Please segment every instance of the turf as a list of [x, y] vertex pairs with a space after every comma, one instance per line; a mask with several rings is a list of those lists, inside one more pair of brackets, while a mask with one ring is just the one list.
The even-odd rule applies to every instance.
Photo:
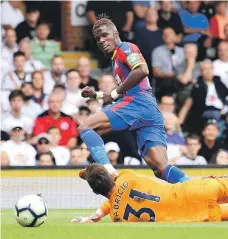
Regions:
[[17, 224], [14, 217], [13, 210], [1, 210], [1, 219], [2, 239], [78, 239], [76, 238], [85, 239], [148, 239], [146, 238], [155, 239], [222, 239], [228, 238], [228, 222], [218, 223], [123, 223], [125, 224], [117, 223], [111, 223], [108, 218], [99, 223], [85, 224], [71, 224], [70, 221], [74, 216], [80, 216], [88, 215], [92, 212], [89, 210], [49, 210], [49, 215], [47, 220], [44, 224], [37, 228], [24, 228]]

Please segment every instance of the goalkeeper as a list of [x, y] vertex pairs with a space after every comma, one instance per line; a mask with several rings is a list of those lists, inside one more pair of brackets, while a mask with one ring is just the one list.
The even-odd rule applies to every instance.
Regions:
[[73, 219], [72, 222], [97, 222], [103, 217], [109, 214], [113, 222], [210, 222], [218, 222], [224, 220], [228, 220], [228, 177], [208, 177], [192, 179], [183, 183], [171, 184], [156, 178], [149, 177], [137, 174], [130, 170], [123, 170], [119, 175], [112, 168], [107, 168], [98, 164], [91, 164], [83, 171], [79, 175], [86, 180], [92, 189], [94, 193], [102, 195], [108, 199], [103, 204], [91, 217], [78, 217]]

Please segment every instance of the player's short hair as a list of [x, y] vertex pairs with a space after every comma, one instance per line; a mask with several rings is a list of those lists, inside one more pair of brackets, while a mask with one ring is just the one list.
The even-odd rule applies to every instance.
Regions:
[[96, 35], [99, 28], [99, 27], [104, 25], [108, 27], [111, 27], [116, 30], [116, 26], [115, 25], [109, 18], [109, 15], [108, 17], [105, 13], [103, 14], [98, 15], [98, 19], [95, 23], [93, 27], [93, 34]]
[[13, 58], [14, 59], [17, 57], [21, 56], [25, 57], [25, 56], [24, 52], [20, 51], [18, 51], [14, 53]]
[[92, 189], [94, 193], [99, 194], [105, 196], [109, 195], [108, 194], [112, 189], [115, 185], [114, 179], [113, 179], [111, 175], [102, 165], [96, 163], [89, 165], [86, 169], [86, 179], [88, 183]]
[[23, 99], [24, 101], [24, 95], [22, 91], [20, 90], [14, 90], [10, 93], [9, 98], [10, 103], [14, 98], [15, 98], [19, 97]]

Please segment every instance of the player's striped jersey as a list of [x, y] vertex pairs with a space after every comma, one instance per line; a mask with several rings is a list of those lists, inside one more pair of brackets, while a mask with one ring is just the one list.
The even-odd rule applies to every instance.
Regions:
[[[137, 67], [142, 64], [146, 64], [145, 60], [137, 46], [131, 43], [125, 42], [121, 42], [116, 48], [113, 54], [112, 59], [113, 72], [113, 76], [117, 84], [120, 85], [123, 83], [131, 71]], [[145, 90], [151, 89], [148, 77], [145, 77], [140, 83], [131, 89], [127, 92], [126, 93], [127, 95], [136, 93], [137, 92]]]
[[[220, 220], [220, 211], [217, 210], [218, 206], [217, 199], [225, 193], [220, 189], [226, 187], [221, 184], [221, 188], [217, 180], [203, 179], [199, 178], [190, 180], [181, 184], [170, 184], [156, 178], [148, 177], [139, 175], [130, 170], [123, 170], [119, 175], [116, 181], [116, 186], [109, 200], [108, 200], [100, 207], [104, 215], [110, 214], [112, 221], [116, 222], [120, 221], [121, 222], [171, 222], [186, 222]], [[226, 179], [226, 183], [228, 186], [228, 179]]]

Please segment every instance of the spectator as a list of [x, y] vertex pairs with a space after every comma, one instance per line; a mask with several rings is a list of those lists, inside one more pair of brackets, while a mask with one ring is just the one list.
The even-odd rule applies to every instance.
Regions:
[[1, 144], [9, 140], [10, 138], [9, 139], [9, 134], [4, 131], [1, 130], [1, 134], [0, 138], [1, 136], [0, 141], [0, 147], [1, 145]]
[[219, 150], [216, 154], [214, 158], [215, 158], [215, 162], [213, 163], [216, 163], [218, 165], [228, 165], [228, 152], [225, 150]]
[[178, 14], [173, 12], [172, 11], [173, 5], [172, 1], [164, 1], [164, 0], [160, 2], [160, 9], [159, 14], [158, 27], [161, 29], [167, 28], [171, 28], [175, 31], [176, 35], [176, 43], [180, 43], [182, 39], [184, 30], [181, 20]]
[[161, 111], [163, 111], [173, 113], [175, 112], [175, 100], [173, 96], [169, 95], [164, 95], [161, 99], [159, 107]]
[[32, 55], [36, 60], [40, 60], [40, 61], [46, 68], [50, 69], [51, 65], [51, 60], [55, 55], [59, 55], [61, 54], [60, 50], [59, 45], [58, 43], [52, 40], [48, 40], [48, 37], [50, 33], [50, 25], [46, 22], [41, 22], [37, 24], [36, 29], [36, 38], [35, 38], [31, 41]]
[[[12, 67], [13, 59], [13, 57], [14, 53], [18, 51], [18, 47], [16, 43], [16, 35], [15, 30], [10, 28], [11, 29], [7, 29], [5, 33], [5, 41], [2, 45], [1, 52], [1, 59], [2, 63], [7, 63], [8, 69]], [[4, 71], [5, 73], [5, 69], [3, 69]]]
[[2, 24], [4, 29], [12, 28], [16, 28], [18, 24], [24, 21], [24, 17], [20, 9], [19, 9], [21, 2], [22, 1], [17, 1], [11, 0], [13, 1], [5, 1], [2, 3], [1, 4], [1, 24]]
[[118, 160], [120, 156], [119, 153], [120, 155], [120, 149], [118, 144], [114, 142], [109, 142], [105, 144], [105, 151], [107, 154], [109, 158], [112, 165], [114, 165], [118, 164]]
[[184, 36], [182, 41], [185, 42], [195, 42], [203, 35], [210, 35], [208, 18], [207, 20], [206, 16], [198, 12], [200, 5], [200, 1], [199, 1], [192, 0], [187, 2], [187, 9], [184, 9], [179, 12], [180, 17], [184, 26], [184, 31], [186, 35]]
[[150, 1], [132, 1], [133, 8], [134, 12], [134, 26], [136, 29], [137, 30], [141, 28], [145, 27], [146, 23], [145, 18], [148, 10], [151, 6], [150, 5]]
[[97, 80], [93, 79], [90, 75], [91, 73], [91, 69], [90, 60], [86, 57], [80, 57], [78, 61], [77, 60], [76, 68], [79, 74], [81, 79], [80, 88], [81, 89], [82, 89], [87, 86], [89, 86], [93, 88], [96, 92], [98, 89], [98, 84]]
[[165, 43], [165, 44], [158, 47], [154, 50], [152, 54], [152, 58], [153, 74], [156, 79], [156, 90], [158, 93], [158, 98], [159, 98], [164, 95], [168, 94], [172, 94], [177, 92], [180, 84], [176, 78], [176, 75], [177, 69], [184, 61], [184, 49], [175, 45], [176, 34], [172, 28], [165, 28], [163, 31], [163, 39]]
[[25, 62], [24, 71], [27, 73], [31, 73], [35, 71], [45, 71], [46, 69], [46, 67], [38, 60], [33, 59], [31, 55], [31, 44], [29, 40], [28, 39], [24, 39], [20, 41], [19, 46], [19, 51], [23, 52], [25, 55]]
[[1, 151], [6, 153], [9, 161], [9, 165], [12, 166], [35, 166], [35, 158], [36, 152], [34, 148], [30, 145], [28, 143], [24, 142], [23, 141], [25, 134], [23, 128], [20, 126], [15, 126], [17, 127], [13, 127], [10, 131], [10, 140], [2, 144], [0, 149]]
[[55, 85], [61, 84], [65, 84], [66, 80], [66, 77], [64, 73], [65, 67], [63, 58], [60, 56], [53, 56], [52, 60], [51, 61], [51, 71], [48, 71], [44, 73], [45, 84], [44, 87], [44, 91], [46, 94], [50, 94], [52, 91]]
[[34, 38], [35, 36], [35, 29], [38, 22], [39, 16], [40, 18], [40, 13], [38, 9], [34, 7], [32, 8], [28, 8], [27, 10], [26, 19], [17, 26], [15, 30], [16, 30], [17, 36], [17, 41], [19, 42], [24, 38], [29, 38], [30, 40]]
[[72, 148], [76, 146], [76, 138], [78, 134], [77, 130], [77, 126], [76, 124], [71, 117], [61, 112], [60, 110], [62, 106], [62, 101], [61, 96], [60, 96], [56, 94], [52, 94], [49, 96], [48, 103], [48, 110], [38, 116], [35, 122], [33, 130], [33, 135], [36, 136], [41, 133], [48, 131], [46, 130], [52, 126], [55, 126], [59, 128], [61, 132], [61, 139], [58, 145], [67, 146], [68, 148]]
[[145, 19], [146, 21], [145, 27], [139, 28], [135, 33], [135, 41], [140, 50], [144, 57], [150, 69], [151, 63], [151, 54], [155, 48], [163, 44], [162, 33], [162, 32], [158, 27], [157, 23], [158, 19], [158, 14], [156, 9], [150, 8], [146, 11]]
[[85, 106], [81, 106], [80, 108], [79, 106], [79, 110], [76, 120], [78, 124], [78, 125], [82, 124], [85, 120], [86, 119], [88, 118], [91, 112], [90, 112], [89, 108]]
[[69, 105], [74, 105], [75, 107], [79, 107], [86, 104], [85, 101], [85, 100], [81, 95], [81, 90], [79, 87], [81, 83], [81, 79], [79, 73], [76, 69], [71, 69], [67, 71], [66, 76], [66, 100]]
[[207, 161], [209, 163], [211, 163], [213, 154], [215, 154], [218, 150], [223, 149], [227, 149], [227, 146], [223, 145], [220, 140], [216, 139], [219, 135], [219, 128], [218, 124], [216, 120], [212, 119], [207, 121], [202, 132], [203, 138], [202, 142], [202, 146], [199, 152], [199, 155], [203, 156]]
[[100, 111], [101, 110], [101, 106], [98, 100], [96, 99], [90, 99], [87, 101], [87, 105], [91, 113], [92, 114], [93, 114]]
[[106, 94], [110, 94], [112, 90], [116, 88], [116, 83], [114, 79], [111, 75], [104, 74], [103, 76], [102, 74], [102, 76], [98, 82], [99, 90], [105, 93]]
[[24, 96], [24, 104], [22, 109], [22, 113], [32, 118], [33, 119], [35, 119], [38, 115], [42, 113], [42, 109], [40, 105], [34, 102], [32, 99], [34, 92], [33, 86], [31, 82], [26, 82], [22, 84], [21, 89]]
[[205, 60], [203, 59], [208, 59], [213, 60], [217, 59], [217, 52], [218, 44], [219, 44], [221, 40], [220, 39], [212, 38], [211, 36], [207, 36], [205, 35], [201, 37], [198, 42], [198, 55], [197, 60], [200, 61]]
[[226, 11], [227, 1], [220, 1], [215, 3], [216, 5], [216, 15], [214, 16], [210, 19], [210, 30], [213, 37], [216, 38], [225, 39], [224, 30], [226, 24], [228, 24], [228, 16], [226, 13]]
[[57, 166], [66, 165], [70, 159], [70, 153], [69, 149], [66, 148], [62, 146], [59, 146], [59, 143], [61, 139], [61, 134], [60, 129], [55, 126], [51, 126], [47, 131], [48, 135], [50, 136], [50, 140], [51, 146], [50, 150], [53, 154], [55, 158]]
[[39, 155], [39, 159], [37, 160], [39, 160], [39, 164], [37, 165], [42, 166], [54, 166], [56, 165], [54, 156], [49, 152], [47, 153], [43, 153]]
[[37, 152], [36, 156], [36, 160], [39, 160], [39, 157], [41, 154], [50, 152], [51, 147], [50, 140], [51, 142], [50, 136], [46, 133], [43, 133], [39, 134], [36, 138], [36, 148]]
[[18, 89], [21, 87], [22, 83], [26, 82], [31, 81], [31, 76], [30, 74], [25, 72], [24, 70], [25, 62], [25, 56], [23, 52], [17, 51], [19, 52], [14, 53], [14, 57], [13, 64], [15, 69], [14, 71], [10, 71], [4, 76], [2, 84], [2, 89], [4, 90], [8, 90], [12, 91], [13, 90]]
[[207, 162], [205, 158], [201, 156], [198, 155], [198, 153], [201, 147], [200, 138], [199, 136], [195, 135], [190, 135], [186, 138], [187, 146], [187, 150], [183, 156], [176, 160], [175, 164], [178, 165], [207, 165]]
[[84, 166], [89, 164], [90, 163], [86, 160], [85, 159], [83, 156], [83, 154], [82, 150], [80, 146], [78, 146], [76, 147], [71, 149], [71, 153], [69, 165], [80, 166], [78, 165], [82, 166], [82, 165]]
[[224, 28], [224, 32], [225, 38], [224, 40], [228, 41], [228, 24], [226, 24]]
[[80, 145], [82, 152], [82, 156], [84, 160], [85, 161], [92, 162], [93, 160], [87, 147], [85, 143], [83, 143]]
[[206, 16], [209, 21], [211, 18], [212, 17], [215, 15], [215, 8], [214, 4], [215, 5], [213, 1], [201, 1], [200, 7], [198, 12]]
[[167, 149], [168, 159], [171, 161], [176, 159], [176, 158], [181, 156], [186, 150], [185, 144], [185, 140], [183, 136], [181, 135], [180, 131], [180, 127], [178, 118], [175, 115], [175, 114], [168, 112], [163, 112], [164, 122], [165, 129], [166, 133], [167, 145]]
[[32, 84], [34, 91], [32, 99], [37, 103], [43, 108], [43, 106], [46, 100], [46, 95], [43, 91], [44, 85], [44, 80], [43, 73], [39, 71], [34, 71], [32, 74]]
[[24, 132], [28, 135], [30, 135], [32, 133], [33, 119], [27, 116], [22, 113], [22, 110], [24, 103], [23, 93], [19, 90], [15, 90], [11, 92], [9, 96], [9, 99], [11, 110], [3, 119], [2, 117], [2, 124], [1, 129], [6, 132], [9, 133], [13, 127], [19, 126], [23, 128]]
[[220, 76], [221, 80], [226, 87], [228, 88], [228, 42], [224, 41], [222, 41], [218, 46], [218, 55], [219, 59], [215, 60], [213, 63], [213, 67], [214, 75]]
[[193, 43], [189, 43], [184, 46], [185, 61], [183, 61], [181, 65], [179, 65], [177, 70], [178, 74], [177, 78], [181, 84], [180, 85], [179, 91], [177, 94], [176, 100], [176, 104], [178, 109], [183, 106], [186, 100], [190, 95], [193, 83], [195, 83], [200, 74], [200, 63], [196, 62], [197, 58], [197, 46]]
[[6, 167], [9, 166], [9, 159], [7, 153], [3, 151], [2, 152], [0, 148], [0, 165], [1, 167], [4, 166]]
[[[77, 107], [69, 102], [66, 98], [67, 97], [66, 90], [65, 86], [63, 85], [55, 85], [54, 90], [53, 88], [53, 93], [59, 95], [60, 99], [61, 97], [62, 102], [62, 106], [61, 111], [65, 114], [69, 115], [73, 117], [78, 113], [78, 107]], [[45, 107], [48, 108], [48, 107], [49, 106]]]
[[189, 126], [188, 131], [193, 132], [200, 133], [202, 129], [205, 119], [213, 118], [220, 121], [223, 110], [226, 104], [226, 98], [228, 95], [228, 90], [222, 82], [221, 83], [220, 77], [213, 75], [213, 68], [211, 60], [206, 60], [201, 63], [201, 75], [198, 79], [197, 84], [193, 88], [190, 97], [186, 101], [180, 112], [179, 116], [182, 123], [183, 123], [189, 111], [190, 112], [189, 121]]

